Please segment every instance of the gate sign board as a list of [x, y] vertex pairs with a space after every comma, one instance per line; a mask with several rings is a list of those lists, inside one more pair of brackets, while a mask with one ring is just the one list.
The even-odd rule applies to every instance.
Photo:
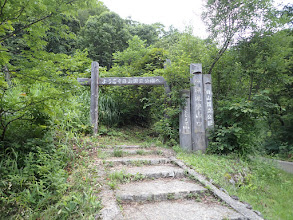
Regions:
[[86, 85], [91, 86], [91, 106], [90, 111], [91, 117], [91, 121], [94, 127], [94, 134], [97, 134], [98, 130], [98, 102], [99, 86], [102, 85], [123, 86], [128, 85], [164, 85], [166, 93], [170, 93], [170, 89], [166, 81], [163, 77], [159, 76], [151, 77], [111, 77], [99, 78], [99, 64], [96, 62], [92, 62], [91, 74], [91, 78], [78, 78], [77, 81], [82, 85]]
[[[118, 86], [131, 85], [165, 85], [166, 82], [164, 78], [160, 76], [156, 76], [154, 77], [111, 77], [99, 78], [98, 80], [98, 84], [101, 85], [114, 85]], [[83, 85], [91, 85], [91, 79], [89, 78], [78, 78], [77, 80]]]

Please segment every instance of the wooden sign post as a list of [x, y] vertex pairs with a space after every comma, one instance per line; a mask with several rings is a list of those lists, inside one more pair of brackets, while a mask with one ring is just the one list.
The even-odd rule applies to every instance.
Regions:
[[98, 83], [99, 75], [99, 64], [96, 62], [92, 62], [91, 71], [91, 103], [90, 108], [91, 122], [94, 127], [93, 129], [94, 135], [96, 135], [98, 131], [98, 106], [99, 88], [99, 81]]
[[191, 134], [192, 142], [192, 147], [193, 151], [200, 151], [205, 152], [206, 148], [206, 137], [205, 132], [204, 113], [203, 86], [203, 82], [202, 65], [200, 64], [191, 64], [190, 67], [190, 74], [192, 74], [191, 81], [191, 112], [192, 132], [192, 136]]
[[179, 136], [180, 144], [181, 148], [182, 148], [187, 151], [192, 151], [191, 132], [191, 121], [190, 102], [190, 90], [183, 90], [181, 93], [181, 95], [185, 102], [184, 105], [181, 110], [179, 117]]
[[[187, 100], [187, 104], [182, 110], [180, 117], [180, 124], [179, 128], [180, 138], [180, 146], [185, 149], [191, 148], [192, 151], [200, 151], [205, 152], [207, 148], [208, 142], [208, 138], [209, 130], [214, 127], [214, 119], [213, 100], [211, 76], [210, 74], [202, 74], [202, 64], [190, 64], [190, 73], [192, 76], [190, 80], [191, 84], [190, 97], [190, 111], [189, 109], [189, 100]], [[183, 127], [184, 121], [189, 121], [188, 117], [190, 117], [191, 129], [191, 137], [187, 135], [187, 130], [182, 129], [188, 126]], [[190, 138], [192, 147], [187, 147], [189, 142]], [[185, 95], [186, 99], [188, 97]], [[190, 112], [188, 115], [188, 111]], [[187, 92], [184, 93], [188, 94]]]
[[204, 117], [205, 121], [206, 137], [206, 143], [208, 146], [208, 138], [210, 130], [212, 130], [214, 127], [214, 119], [213, 100], [212, 88], [211, 79], [211, 74], [203, 74], [204, 95], [204, 105], [205, 113]]

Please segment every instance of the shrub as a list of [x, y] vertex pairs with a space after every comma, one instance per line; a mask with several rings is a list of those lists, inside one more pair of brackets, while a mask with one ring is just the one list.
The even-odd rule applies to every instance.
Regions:
[[259, 118], [259, 114], [257, 110], [254, 106], [252, 102], [241, 99], [242, 100], [237, 101], [227, 100], [219, 101], [215, 114], [216, 126], [210, 137], [211, 141], [209, 145], [209, 152], [217, 153], [221, 153], [225, 154], [233, 152], [237, 154], [245, 156], [246, 155], [255, 152], [256, 148], [256, 141], [258, 137], [257, 132], [256, 125]]

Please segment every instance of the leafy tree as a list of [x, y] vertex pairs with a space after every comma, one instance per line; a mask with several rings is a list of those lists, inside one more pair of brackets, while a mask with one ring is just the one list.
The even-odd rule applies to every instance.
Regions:
[[98, 16], [94, 16], [90, 17], [85, 26], [82, 28], [79, 39], [79, 47], [83, 49], [87, 48], [90, 58], [99, 62], [100, 65], [109, 68], [111, 67], [113, 63], [112, 54], [116, 52], [121, 51], [127, 47], [127, 41], [130, 37], [125, 21], [121, 18], [116, 13], [112, 12], [105, 12]]
[[129, 19], [130, 20], [126, 20], [129, 25], [129, 31], [132, 36], [136, 36], [137, 35], [142, 40], [146, 40], [147, 45], [149, 46], [154, 44], [159, 41], [159, 40], [161, 36], [164, 31], [163, 29], [164, 27], [163, 25], [159, 23], [155, 23], [150, 25], [137, 22]]
[[215, 65], [228, 48], [238, 36], [236, 34], [247, 34], [256, 30], [259, 25], [264, 23], [269, 15], [271, 15], [270, 10], [272, 9], [271, 0], [264, 0], [260, 1], [256, 0], [238, 0], [234, 1], [226, 0], [222, 1], [216, 0], [210, 0], [206, 2], [205, 9], [202, 16], [207, 26], [210, 33], [210, 39], [217, 39], [219, 44], [219, 50], [211, 63], [208, 72], [210, 75]]
[[[48, 52], [48, 40], [52, 34], [52, 29], [56, 30], [55, 36], [62, 38], [71, 38], [70, 34], [65, 31], [69, 29], [65, 20], [76, 13], [76, 9], [91, 4], [91, 1], [44, 1], [28, 1], [17, 0], [15, 1], [4, 1], [1, 7], [1, 23], [0, 27], [1, 57], [0, 66], [1, 64], [0, 94], [1, 102], [0, 121], [1, 141], [6, 140], [8, 144], [13, 136], [15, 142], [19, 140], [24, 141], [29, 138], [37, 136], [47, 130], [52, 114], [51, 108], [53, 100], [57, 103], [63, 98], [70, 96], [70, 85], [72, 81], [71, 77], [73, 73], [84, 71], [84, 64], [89, 62], [84, 52], [77, 51], [71, 56], [63, 54], [56, 54]], [[55, 24], [60, 24], [60, 31], [55, 28]], [[61, 52], [57, 48], [54, 52]]]
[[103, 2], [99, 1], [96, 1], [96, 4], [92, 5], [92, 7], [89, 7], [81, 9], [78, 10], [78, 15], [76, 17], [79, 21], [81, 27], [83, 27], [85, 26], [88, 19], [92, 16], [99, 16], [104, 12], [109, 12], [109, 9], [105, 6]]
[[46, 44], [46, 51], [54, 53], [62, 53], [70, 55], [73, 55], [77, 48], [76, 41], [76, 34], [77, 36], [80, 30], [80, 25], [79, 20], [73, 17], [69, 17], [71, 18], [63, 18], [61, 22], [63, 27], [61, 28], [55, 26], [55, 24], [50, 24], [50, 29], [47, 31], [45, 39], [47, 43]]
[[161, 35], [160, 40], [155, 43], [154, 46], [158, 48], [164, 48], [165, 50], [169, 50], [169, 48], [178, 43], [179, 40], [182, 33], [180, 33], [178, 29], [177, 29], [172, 26], [170, 26], [168, 30], [163, 32], [162, 37]]
[[255, 108], [254, 104], [244, 99], [233, 100], [233, 101], [227, 99], [218, 102], [216, 112], [215, 114], [216, 118], [216, 123], [217, 125], [211, 135], [212, 142], [210, 142], [208, 150], [209, 152], [225, 154], [230, 153], [235, 153], [244, 156], [257, 152], [257, 138], [258, 134], [257, 119], [260, 115], [257, 108]]

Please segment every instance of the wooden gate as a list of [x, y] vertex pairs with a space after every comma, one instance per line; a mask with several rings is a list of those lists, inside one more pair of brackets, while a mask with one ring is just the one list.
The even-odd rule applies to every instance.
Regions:
[[80, 84], [83, 85], [87, 86], [91, 86], [91, 103], [90, 108], [91, 122], [94, 127], [94, 131], [93, 129], [94, 134], [97, 134], [98, 130], [98, 106], [99, 86], [106, 85], [118, 86], [131, 85], [152, 85], [150, 86], [162, 85], [165, 87], [165, 91], [167, 94], [170, 93], [170, 89], [166, 81], [162, 76], [148, 77], [113, 77], [99, 78], [99, 66], [98, 62], [92, 62], [91, 71], [91, 78], [79, 78], [77, 79]]
[[[214, 115], [212, 97], [212, 93], [211, 74], [202, 74], [202, 64], [191, 64], [190, 67], [191, 83], [190, 90], [189, 90], [183, 92], [183, 97], [186, 101], [186, 105], [182, 109], [180, 116], [179, 124], [180, 146], [189, 151], [201, 151], [205, 152], [208, 144], [208, 130], [213, 129], [214, 125]], [[162, 76], [148, 77], [113, 77], [99, 78], [99, 64], [96, 62], [92, 62], [91, 71], [91, 78], [77, 78], [78, 82], [82, 85], [86, 85], [91, 86], [91, 104], [90, 108], [91, 122], [94, 127], [93, 133], [98, 134], [98, 105], [99, 85], [105, 85], [119, 86], [130, 85], [163, 85], [165, 88], [166, 94], [170, 94], [170, 89], [166, 81]], [[170, 64], [170, 61], [166, 62]]]

